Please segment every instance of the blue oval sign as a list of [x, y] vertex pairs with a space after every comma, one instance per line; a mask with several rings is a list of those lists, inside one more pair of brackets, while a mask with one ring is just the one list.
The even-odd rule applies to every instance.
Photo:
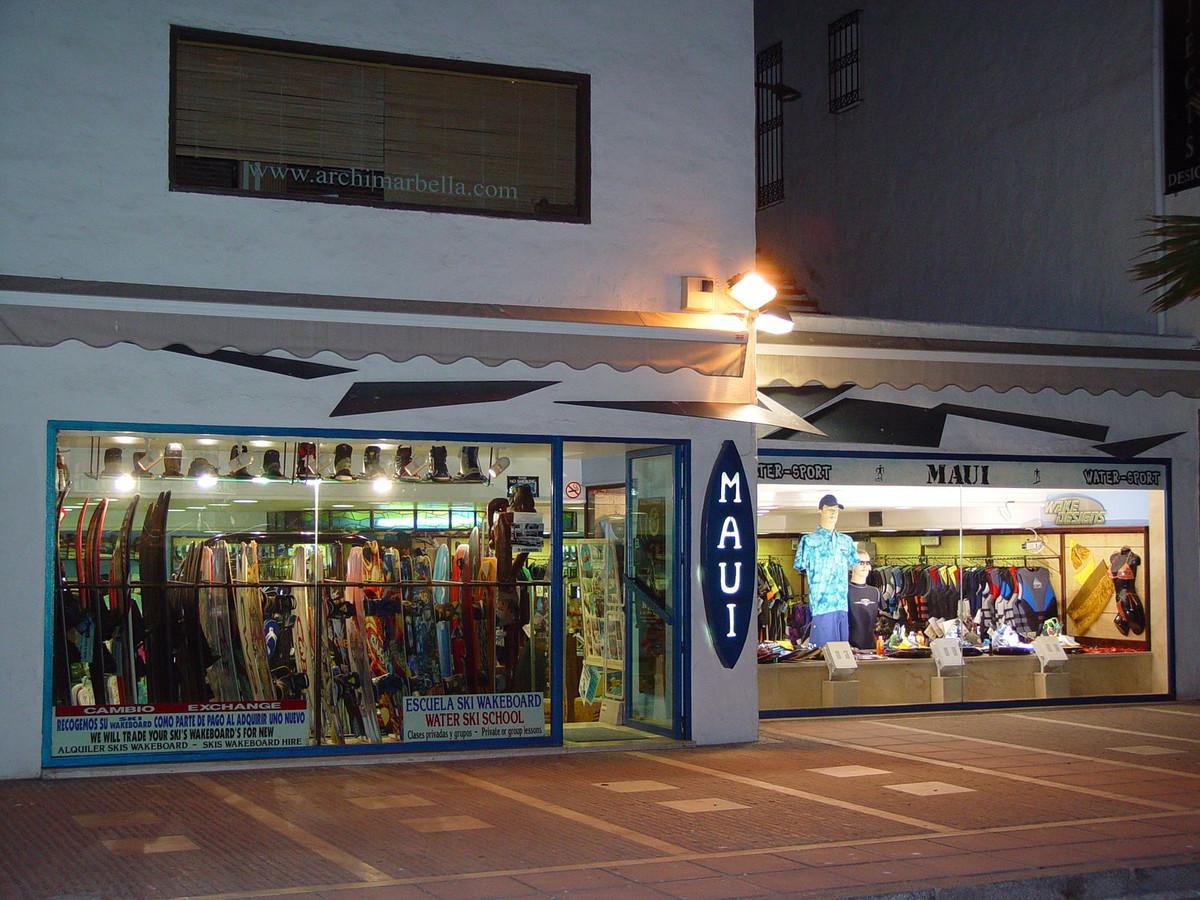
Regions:
[[709, 635], [720, 662], [727, 668], [733, 668], [741, 654], [751, 625], [756, 595], [755, 522], [751, 491], [734, 441], [725, 440], [712, 469], [704, 500], [701, 528], [701, 583]]

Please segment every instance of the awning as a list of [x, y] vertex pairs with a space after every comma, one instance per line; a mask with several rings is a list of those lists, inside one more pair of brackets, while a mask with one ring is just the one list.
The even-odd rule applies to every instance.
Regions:
[[915, 330], [931, 331], [935, 326], [920, 323], [796, 316], [796, 331], [780, 338], [759, 334], [756, 361], [758, 387], [819, 385], [829, 387], [851, 384], [865, 388], [887, 385], [900, 389], [921, 386], [934, 390], [955, 386], [969, 391], [987, 387], [1003, 393], [1017, 387], [1032, 394], [1049, 388], [1065, 395], [1082, 389], [1096, 395], [1112, 390], [1126, 396], [1143, 391], [1156, 397], [1173, 392], [1189, 398], [1200, 398], [1200, 349], [1193, 338], [1012, 329], [989, 329], [973, 326], [936, 326], [937, 336], [911, 336]]
[[305, 359], [326, 350], [353, 361], [375, 353], [400, 363], [421, 356], [446, 364], [469, 358], [493, 367], [513, 360], [537, 368], [560, 362], [580, 371], [600, 363], [625, 372], [644, 365], [663, 373], [689, 368], [704, 375], [738, 377], [745, 371], [746, 335], [732, 330], [726, 317], [664, 312], [660, 313], [245, 291], [0, 275], [0, 344], [46, 347], [74, 339], [98, 348], [126, 342], [154, 351], [181, 344], [201, 354], [228, 348], [258, 355], [278, 349]]

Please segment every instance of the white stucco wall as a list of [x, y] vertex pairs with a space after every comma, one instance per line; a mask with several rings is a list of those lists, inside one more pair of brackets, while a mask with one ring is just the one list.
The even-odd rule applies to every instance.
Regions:
[[[757, 0], [756, 48], [783, 40], [784, 82], [804, 92], [803, 99], [785, 105], [783, 147], [786, 200], [759, 213], [759, 252], [791, 274], [832, 314], [913, 320], [1155, 333], [1160, 324], [1126, 270], [1141, 247], [1146, 216], [1158, 213], [1200, 214], [1200, 189], [1163, 198], [1156, 103], [1156, 23], [1161, 4], [1147, 0], [975, 0], [876, 1], [848, 4], [831, 0]], [[827, 25], [857, 6], [861, 8], [861, 106], [836, 115], [828, 113]], [[1200, 303], [1166, 315], [1164, 333], [1200, 335]]]
[[[622, 375], [601, 365], [580, 373], [559, 364], [536, 370], [512, 362], [493, 370], [473, 361], [442, 368], [426, 359], [398, 365], [376, 356], [349, 363], [327, 353], [314, 361], [355, 367], [352, 373], [307, 381], [126, 345], [98, 351], [71, 341], [50, 350], [0, 347], [0, 367], [5, 373], [5, 402], [0, 405], [0, 430], [21, 437], [13, 441], [6, 466], [0, 468], [0, 569], [5, 575], [0, 681], [8, 686], [0, 695], [0, 777], [33, 777], [41, 767], [45, 617], [50, 600], [44, 537], [47, 524], [46, 437], [48, 419], [225, 427], [301, 429], [341, 429], [371, 432], [422, 432], [559, 435], [574, 438], [602, 437], [649, 441], [668, 438], [691, 439], [693, 503], [701, 503], [712, 463], [724, 439], [736, 440], [747, 472], [753, 474], [753, 426], [555, 404], [553, 400], [698, 395], [706, 379], [688, 371], [665, 377], [646, 368]], [[686, 632], [691, 642], [692, 736], [700, 744], [754, 740], [758, 736], [754, 644], [751, 640], [735, 670], [722, 669], [706, 637], [698, 573], [690, 576], [692, 619]], [[561, 380], [560, 384], [507, 402], [436, 408], [331, 419], [327, 416], [353, 381], [437, 381], [475, 378]], [[693, 563], [699, 563], [700, 514], [694, 506], [690, 522]]]
[[[753, 264], [753, 155], [752, 18], [749, 0], [715, 4], [691, 0], [490, 3], [477, 0], [340, 0], [161, 2], [65, 0], [49, 4], [29, 0], [0, 4], [0, 158], [0, 190], [6, 210], [0, 222], [0, 273], [313, 293], [632, 309], [678, 309], [681, 274], [727, 277]], [[592, 222], [576, 225], [167, 191], [169, 28], [172, 24], [356, 48], [587, 73], [591, 78]]]

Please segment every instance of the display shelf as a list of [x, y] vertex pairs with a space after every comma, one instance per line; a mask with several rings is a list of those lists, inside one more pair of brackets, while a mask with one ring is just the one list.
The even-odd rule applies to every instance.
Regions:
[[[1070, 697], [1115, 696], [1146, 693], [1145, 685], [1149, 685], [1153, 659], [1148, 651], [1070, 654], [1063, 671], [1071, 676]], [[938, 674], [933, 659], [859, 659], [857, 677], [860, 683], [859, 706], [915, 704], [930, 702], [933, 678]], [[1035, 700], [1034, 677], [1039, 670], [1038, 658], [1031, 656], [982, 656], [965, 658], [965, 701]], [[765, 711], [822, 707], [822, 683], [829, 675], [823, 659], [758, 665], [759, 709]]]

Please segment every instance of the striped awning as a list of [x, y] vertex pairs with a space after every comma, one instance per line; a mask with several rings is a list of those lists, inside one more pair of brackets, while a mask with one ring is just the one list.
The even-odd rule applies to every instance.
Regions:
[[645, 365], [663, 374], [687, 368], [708, 376], [740, 377], [745, 370], [747, 339], [727, 317], [665, 312], [643, 312], [233, 290], [0, 275], [0, 344], [45, 347], [75, 339], [96, 348], [127, 342], [152, 351], [182, 345], [200, 354], [229, 349], [257, 355], [279, 350], [307, 359], [326, 350], [353, 361], [375, 353], [399, 363], [423, 356], [445, 364], [471, 358], [492, 367], [514, 360], [538, 368], [559, 362], [579, 371], [601, 364], [625, 372]]

